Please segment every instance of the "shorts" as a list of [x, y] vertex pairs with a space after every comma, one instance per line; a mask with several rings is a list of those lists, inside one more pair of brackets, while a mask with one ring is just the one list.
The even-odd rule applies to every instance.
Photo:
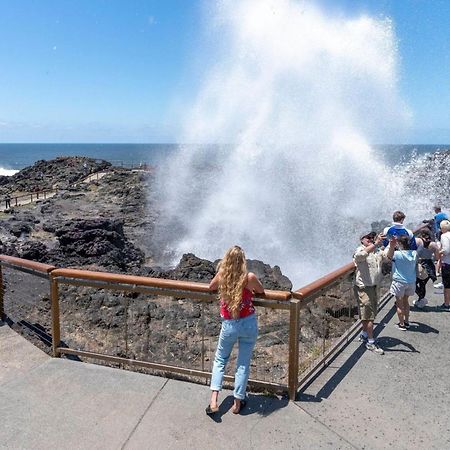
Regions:
[[444, 289], [450, 289], [450, 265], [446, 264], [442, 264], [441, 275], [442, 273], [442, 282], [444, 286]]
[[354, 286], [354, 291], [357, 302], [358, 303], [359, 317], [362, 320], [366, 320], [371, 321], [375, 320], [378, 308], [378, 286], [372, 286], [362, 287]]
[[404, 283], [397, 281], [392, 281], [390, 289], [390, 293], [397, 297], [411, 296], [415, 294], [416, 284], [414, 283]]

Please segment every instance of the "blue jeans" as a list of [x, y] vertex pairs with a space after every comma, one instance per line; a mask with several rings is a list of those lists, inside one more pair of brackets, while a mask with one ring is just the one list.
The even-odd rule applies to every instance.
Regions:
[[229, 320], [223, 320], [217, 348], [214, 361], [210, 389], [216, 391], [220, 391], [222, 387], [225, 370], [227, 364], [232, 350], [235, 343], [238, 342], [238, 356], [236, 365], [235, 382], [234, 397], [241, 400], [245, 399], [250, 369], [250, 363], [254, 347], [257, 339], [258, 329], [256, 313], [241, 319]]

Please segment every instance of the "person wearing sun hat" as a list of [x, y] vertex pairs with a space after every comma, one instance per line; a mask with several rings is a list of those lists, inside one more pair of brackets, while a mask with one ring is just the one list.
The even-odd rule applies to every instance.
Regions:
[[358, 304], [359, 314], [362, 324], [362, 331], [360, 335], [359, 340], [363, 342], [368, 350], [380, 355], [385, 354], [383, 350], [376, 342], [373, 336], [373, 325], [377, 314], [379, 297], [379, 287], [382, 276], [382, 263], [385, 258], [384, 253], [379, 250], [384, 237], [382, 234], [378, 235], [374, 232], [370, 232], [362, 235], [360, 238], [361, 245], [357, 248], [353, 255], [353, 260], [356, 267], [354, 283], [354, 293]]

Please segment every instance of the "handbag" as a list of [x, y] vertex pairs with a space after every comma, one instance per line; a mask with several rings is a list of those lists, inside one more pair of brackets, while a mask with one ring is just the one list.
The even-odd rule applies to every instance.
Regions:
[[428, 272], [424, 266], [419, 262], [416, 267], [416, 277], [421, 280], [424, 280], [428, 278], [429, 276]]

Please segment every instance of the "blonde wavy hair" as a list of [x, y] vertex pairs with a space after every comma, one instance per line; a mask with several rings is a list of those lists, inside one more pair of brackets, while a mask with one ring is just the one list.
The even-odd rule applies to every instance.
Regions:
[[235, 318], [239, 316], [240, 306], [242, 299], [242, 292], [247, 283], [247, 265], [244, 251], [238, 246], [233, 246], [228, 250], [223, 258], [218, 265], [218, 269], [220, 273], [219, 292], [222, 299], [225, 303], [232, 317]]

